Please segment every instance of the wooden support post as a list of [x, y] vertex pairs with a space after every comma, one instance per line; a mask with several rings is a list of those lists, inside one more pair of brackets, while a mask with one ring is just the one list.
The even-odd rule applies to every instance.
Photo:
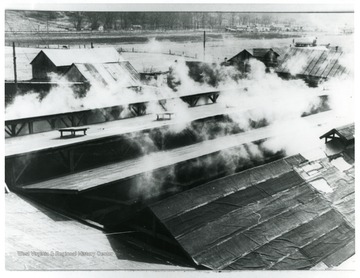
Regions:
[[[18, 181], [21, 177], [24, 172], [27, 168], [30, 163], [29, 162], [28, 157], [25, 162], [25, 165], [24, 163], [22, 168], [20, 168], [20, 171], [16, 173], [13, 174], [15, 174], [14, 179], [15, 177], [15, 183], [16, 185]], [[19, 167], [15, 167], [18, 169], [19, 169]]]
[[157, 235], [156, 228], [156, 221], [155, 216], [152, 216], [152, 232], [154, 237], [158, 236]]
[[33, 121], [29, 121], [31, 122], [28, 122], [28, 126], [29, 134], [33, 134], [34, 133], [33, 126]]
[[66, 127], [70, 127], [68, 123], [62, 118], [60, 118], [62, 122], [63, 122]]
[[55, 129], [56, 125], [56, 119], [51, 119], [47, 120], [52, 130]]
[[129, 109], [135, 116], [139, 116], [147, 114], [146, 113], [146, 105], [143, 103], [137, 103], [135, 104], [129, 104]]
[[75, 170], [74, 152], [74, 151], [75, 150], [71, 149], [67, 152], [69, 152], [69, 165], [70, 173], [73, 173]]
[[219, 95], [220, 94], [216, 93], [208, 96], [210, 100], [214, 103], [216, 103], [217, 99]]
[[24, 122], [23, 122], [16, 132], [15, 135], [16, 136], [18, 136], [19, 135], [21, 131], [24, 127], [26, 123]]
[[167, 109], [165, 105], [166, 105], [166, 100], [159, 100], [158, 102], [160, 105], [164, 110], [165, 111], [167, 111]]
[[113, 117], [116, 120], [120, 118], [121, 113], [123, 110], [124, 109], [120, 106], [116, 106], [118, 107], [113, 107], [110, 112], [110, 113]]
[[73, 115], [69, 115], [68, 117], [71, 123], [71, 125], [72, 127], [76, 126], [75, 121], [75, 116]]
[[12, 124], [11, 127], [11, 136], [14, 136], [12, 137], [16, 136], [16, 124]]
[[16, 185], [15, 178], [14, 160], [7, 158], [5, 164], [5, 181], [9, 187], [13, 187]]
[[75, 161], [74, 166], [74, 170], [75, 172], [75, 168], [76, 170], [79, 163], [84, 155], [84, 153], [81, 153], [76, 161]]
[[102, 109], [101, 112], [104, 118], [105, 122], [109, 121], [110, 119], [111, 118], [107, 115], [107, 111], [104, 109]]
[[5, 132], [10, 136], [12, 136], [11, 129], [11, 125], [10, 128], [7, 124], [5, 127]]

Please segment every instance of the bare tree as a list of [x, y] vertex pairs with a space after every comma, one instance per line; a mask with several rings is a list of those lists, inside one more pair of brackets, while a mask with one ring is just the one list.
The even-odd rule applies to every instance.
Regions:
[[84, 12], [71, 12], [69, 16], [71, 21], [77, 31], [81, 30], [83, 21], [84, 21]]
[[90, 23], [90, 26], [92, 30], [95, 30], [99, 28], [100, 24], [100, 20], [101, 18], [100, 13], [96, 12], [87, 12], [86, 15], [87, 18]]

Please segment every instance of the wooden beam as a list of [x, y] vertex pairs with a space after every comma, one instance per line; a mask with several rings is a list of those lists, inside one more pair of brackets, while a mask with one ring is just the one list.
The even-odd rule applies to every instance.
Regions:
[[84, 153], [81, 153], [78, 157], [78, 158], [74, 163], [74, 169], [76, 169], [80, 161], [84, 155]]
[[28, 124], [28, 126], [29, 134], [33, 134], [34, 133], [33, 128], [33, 121], [29, 121]]
[[[26, 169], [27, 169], [28, 165], [30, 165], [30, 163], [24, 163], [22, 168], [21, 168], [19, 172], [15, 173], [16, 175], [14, 177], [15, 181], [15, 185], [16, 184]], [[28, 159], [26, 159], [26, 162], [28, 162]], [[17, 166], [16, 168], [18, 168]]]
[[16, 131], [16, 135], [14, 136], [18, 136], [21, 131], [24, 127], [26, 123], [24, 122], [23, 122], [18, 130]]
[[53, 118], [51, 119], [47, 119], [48, 122], [51, 128], [51, 129], [55, 129], [56, 121], [57, 120]]
[[76, 172], [75, 171], [75, 166], [74, 155], [74, 151], [75, 150], [71, 149], [68, 151], [69, 159], [69, 165], [70, 173]]
[[66, 127], [70, 127], [68, 123], [65, 121], [63, 117], [60, 118], [62, 122], [63, 122]]
[[[59, 160], [63, 166], [65, 166], [66, 169], [69, 169], [68, 160], [69, 162], [69, 156], [68, 158], [66, 150], [59, 150], [61, 151], [57, 152], [59, 155], [61, 159]], [[54, 156], [50, 156], [54, 158], [56, 157]]]
[[167, 109], [165, 105], [166, 104], [166, 100], [159, 100], [158, 102], [160, 105], [164, 110], [165, 111], [167, 111]]
[[5, 129], [5, 131], [9, 136], [13, 136], [11, 132], [11, 130], [6, 124]]

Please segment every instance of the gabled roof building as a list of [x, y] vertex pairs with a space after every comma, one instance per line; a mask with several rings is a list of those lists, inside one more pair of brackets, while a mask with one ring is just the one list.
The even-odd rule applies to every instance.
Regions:
[[239, 70], [243, 71], [247, 71], [248, 69], [248, 63], [249, 59], [256, 59], [264, 63], [267, 68], [272, 68], [277, 66], [277, 60], [280, 55], [276, 51], [271, 48], [255, 48], [253, 49], [245, 49], [240, 52], [239, 53], [228, 60], [227, 63], [231, 65], [236, 66]]
[[47, 49], [41, 50], [31, 62], [32, 68], [32, 73], [33, 79], [40, 80], [49, 80], [51, 73], [55, 73], [61, 75], [67, 71], [73, 63], [103, 63], [120, 62], [124, 60], [118, 52], [113, 48], [95, 48], [91, 49]]

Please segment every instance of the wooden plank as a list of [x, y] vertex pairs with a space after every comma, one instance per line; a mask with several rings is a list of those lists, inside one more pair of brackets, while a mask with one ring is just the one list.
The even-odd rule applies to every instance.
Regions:
[[59, 190], [63, 189], [72, 190], [79, 190], [81, 191], [117, 181], [123, 179], [171, 165], [220, 151], [224, 149], [228, 149], [242, 144], [266, 138], [269, 128], [263, 128], [252, 131], [230, 136], [218, 138], [164, 152], [151, 153], [147, 156], [120, 162], [73, 174], [63, 177], [22, 187], [25, 189], [54, 189]]
[[20, 138], [6, 138], [5, 143], [5, 154], [7, 157], [17, 155], [49, 149], [58, 148], [71, 145], [81, 144], [85, 142], [105, 139], [127, 133], [138, 132], [149, 129], [157, 128], [165, 126], [188, 122], [224, 114], [238, 112], [238, 109], [232, 108], [227, 108], [221, 104], [211, 104], [213, 105], [200, 106], [189, 109], [189, 117], [184, 120], [180, 117], [176, 117], [167, 122], [155, 121], [154, 122], [153, 115], [148, 115], [140, 117], [130, 118], [105, 123], [93, 124], [89, 130], [88, 136], [69, 140], [53, 140], [58, 137], [58, 131], [53, 131], [25, 136]]

